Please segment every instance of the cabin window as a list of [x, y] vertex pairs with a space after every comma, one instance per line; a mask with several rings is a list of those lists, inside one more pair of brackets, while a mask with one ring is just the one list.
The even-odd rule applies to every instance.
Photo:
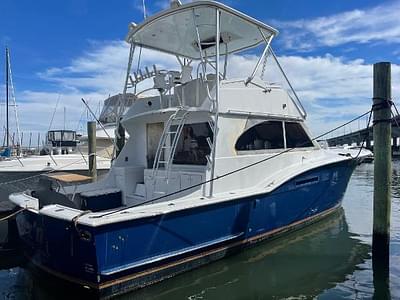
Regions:
[[266, 121], [252, 127], [243, 133], [236, 142], [235, 149], [239, 151], [250, 150], [273, 149], [279, 149], [284, 148], [283, 130], [283, 126], [281, 121]]
[[61, 141], [62, 139], [62, 133], [60, 131], [56, 131], [55, 133], [54, 131], [54, 140], [57, 141]]
[[65, 141], [74, 141], [75, 139], [75, 132], [63, 132], [63, 135], [62, 140]]
[[305, 147], [311, 147], [314, 145], [313, 144], [301, 125], [301, 124], [293, 122], [285, 122], [286, 142], [286, 147], [288, 148]]
[[213, 134], [208, 122], [204, 122], [204, 123], [186, 124], [183, 126], [181, 134], [177, 143], [176, 149], [173, 162], [175, 164], [207, 165], [207, 160], [206, 156], [210, 154], [211, 150], [207, 141], [208, 137], [212, 143], [213, 138]]

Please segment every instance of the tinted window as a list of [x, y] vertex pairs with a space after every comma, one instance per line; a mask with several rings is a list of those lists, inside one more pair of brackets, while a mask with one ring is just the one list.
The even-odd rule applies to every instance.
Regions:
[[174, 158], [173, 163], [176, 164], [183, 164], [206, 165], [207, 161], [206, 155], [210, 155], [211, 150], [207, 141], [208, 137], [212, 143], [213, 138], [213, 134], [210, 128], [209, 123], [197, 123], [195, 124], [185, 124], [183, 128], [177, 144]]
[[299, 123], [289, 122], [285, 122], [286, 140], [287, 148], [306, 147], [312, 147], [313, 145], [312, 141], [310, 139], [307, 135], [302, 127]]
[[243, 133], [239, 138], [235, 146], [236, 150], [242, 151], [245, 150], [275, 149], [284, 148], [282, 121], [267, 121], [254, 126]]

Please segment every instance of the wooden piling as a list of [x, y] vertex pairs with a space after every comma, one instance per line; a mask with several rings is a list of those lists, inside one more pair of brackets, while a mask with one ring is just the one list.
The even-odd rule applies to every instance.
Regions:
[[96, 181], [97, 179], [97, 175], [96, 154], [96, 122], [94, 121], [88, 121], [87, 123], [88, 139], [88, 146], [89, 166], [89, 176], [92, 177], [92, 181]]
[[391, 156], [391, 65], [387, 61], [374, 64], [373, 72], [373, 119], [374, 125], [373, 129], [374, 153], [374, 196], [373, 219], [373, 258], [377, 258], [381, 257], [388, 261], [390, 236], [390, 222], [391, 200], [391, 175], [392, 171]]

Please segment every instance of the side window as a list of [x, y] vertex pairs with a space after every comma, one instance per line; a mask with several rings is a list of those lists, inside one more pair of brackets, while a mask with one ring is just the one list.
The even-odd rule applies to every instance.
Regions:
[[287, 148], [306, 147], [312, 147], [313, 145], [312, 141], [310, 139], [302, 127], [299, 123], [291, 122], [285, 122], [286, 140]]
[[267, 121], [256, 125], [252, 127], [243, 133], [236, 142], [235, 149], [239, 151], [249, 150], [272, 149], [279, 149], [284, 148], [283, 129], [281, 121]]

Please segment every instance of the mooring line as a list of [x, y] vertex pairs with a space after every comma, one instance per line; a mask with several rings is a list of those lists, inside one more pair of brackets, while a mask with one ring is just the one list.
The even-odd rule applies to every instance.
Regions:
[[369, 116], [366, 129], [367, 130], [367, 134], [364, 135], [364, 138], [361, 144], [358, 154], [354, 157], [351, 158], [356, 159], [358, 159], [359, 155], [360, 157], [361, 152], [364, 147], [364, 143], [366, 142], [367, 138], [368, 135], [369, 137], [369, 129], [372, 116], [373, 108], [371, 108], [369, 115]]
[[28, 209], [27, 206], [26, 208], [22, 208], [4, 217], [0, 218], [0, 222], [5, 221], [12, 218], [23, 211]]

